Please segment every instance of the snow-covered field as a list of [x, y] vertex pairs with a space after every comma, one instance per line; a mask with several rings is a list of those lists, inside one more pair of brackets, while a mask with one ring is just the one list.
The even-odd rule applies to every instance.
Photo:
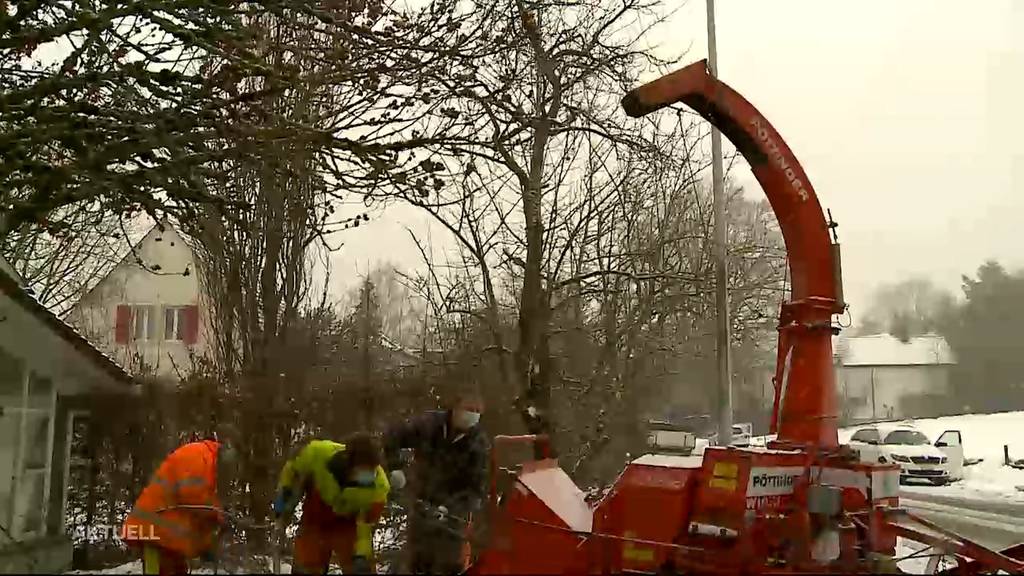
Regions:
[[[960, 430], [966, 459], [983, 459], [980, 463], [964, 468], [964, 480], [940, 487], [927, 484], [908, 484], [901, 488], [907, 494], [919, 493], [995, 502], [1001, 501], [1024, 503], [1024, 470], [1004, 466], [1003, 446], [1008, 445], [1011, 459], [1024, 459], [1024, 411], [990, 414], [972, 414], [910, 421], [934, 442], [946, 430]], [[839, 429], [839, 442], [846, 443], [855, 431], [866, 425]], [[750, 441], [755, 445], [764, 445], [765, 441], [774, 437], [755, 437]]]
[[[982, 462], [965, 468], [963, 481], [940, 487], [928, 485], [904, 485], [903, 491], [910, 494], [923, 493], [989, 501], [1008, 501], [1024, 503], [1024, 491], [1018, 490], [1018, 486], [1024, 487], [1024, 470], [1003, 466], [1003, 446], [1008, 445], [1011, 459], [1024, 459], [1024, 411], [992, 414], [955, 416], [913, 421], [915, 425], [933, 441], [947, 430], [960, 430], [964, 446], [965, 458], [983, 458]], [[840, 440], [845, 443], [857, 428], [848, 428], [840, 431]]]

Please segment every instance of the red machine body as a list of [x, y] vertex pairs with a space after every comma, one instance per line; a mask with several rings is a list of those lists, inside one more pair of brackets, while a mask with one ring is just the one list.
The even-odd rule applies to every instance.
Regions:
[[[831, 348], [832, 316], [843, 311], [838, 245], [832, 243], [820, 205], [807, 176], [778, 133], [748, 101], [709, 74], [703, 60], [632, 91], [622, 101], [626, 112], [634, 118], [682, 101], [719, 128], [746, 158], [777, 215], [787, 248], [792, 282], [791, 299], [782, 305], [772, 427], [778, 438], [765, 448], [708, 448], [702, 456], [645, 455], [629, 464], [606, 495], [593, 506], [552, 458], [525, 463], [500, 505], [493, 485], [490, 540], [469, 570], [477, 574], [577, 574], [640, 573], [747, 574], [782, 573], [866, 573], [895, 572], [897, 537], [918, 541], [955, 560], [964, 574], [992, 570], [1024, 574], [1024, 544], [999, 553], [957, 537], [899, 507], [899, 466], [893, 463], [863, 464], [847, 447], [838, 445], [836, 398]], [[495, 451], [506, 441], [530, 440], [534, 437], [498, 437]]]

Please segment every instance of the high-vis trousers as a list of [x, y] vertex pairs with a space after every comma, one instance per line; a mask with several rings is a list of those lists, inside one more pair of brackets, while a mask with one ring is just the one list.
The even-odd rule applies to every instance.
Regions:
[[[345, 574], [354, 574], [353, 558], [356, 540], [356, 524], [354, 520], [339, 520], [328, 524], [301, 522], [294, 544], [293, 557], [293, 574], [326, 574], [332, 557], [335, 556]], [[373, 559], [369, 558], [369, 567], [364, 568], [372, 571]]]
[[171, 576], [184, 575], [189, 573], [188, 562], [184, 556], [173, 551], [152, 544], [148, 544], [143, 547], [143, 574], [147, 575], [162, 576]]

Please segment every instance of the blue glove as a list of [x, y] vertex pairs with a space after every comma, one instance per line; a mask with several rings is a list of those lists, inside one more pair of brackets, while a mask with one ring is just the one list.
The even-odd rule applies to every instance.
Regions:
[[369, 559], [363, 556], [355, 556], [353, 559], [352, 568], [353, 574], [372, 574], [374, 571], [371, 563]]
[[291, 491], [286, 488], [278, 492], [272, 505], [275, 515], [281, 516], [287, 513], [287, 508], [289, 507], [291, 498]]
[[216, 559], [216, 554], [215, 549], [211, 547], [211, 548], [204, 551], [200, 554], [200, 560], [205, 563], [213, 563]]

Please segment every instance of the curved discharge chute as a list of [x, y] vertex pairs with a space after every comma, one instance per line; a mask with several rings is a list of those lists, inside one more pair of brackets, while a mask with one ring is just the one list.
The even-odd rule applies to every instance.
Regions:
[[757, 109], [733, 89], [709, 73], [706, 60], [702, 60], [631, 91], [623, 98], [622, 105], [628, 116], [639, 117], [675, 103], [686, 104], [715, 126], [732, 142], [747, 161], [762, 187], [779, 222], [786, 246], [792, 280], [790, 298], [780, 310], [779, 345], [775, 383], [776, 393], [772, 427], [779, 441], [833, 448], [837, 446], [837, 409], [831, 345], [832, 315], [843, 311], [838, 245], [831, 242], [829, 228], [810, 180], [786, 143]]

